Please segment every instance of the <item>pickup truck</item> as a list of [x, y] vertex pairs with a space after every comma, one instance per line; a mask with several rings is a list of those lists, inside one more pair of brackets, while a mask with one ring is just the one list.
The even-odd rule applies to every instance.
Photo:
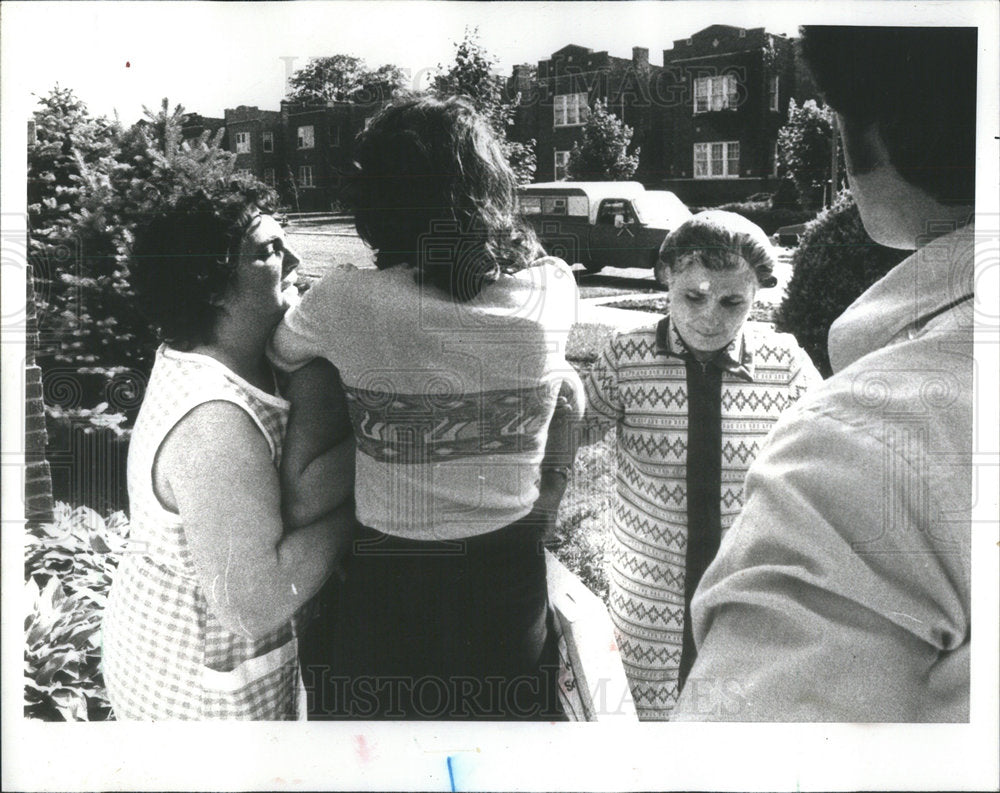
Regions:
[[580, 263], [590, 272], [599, 272], [604, 266], [653, 268], [659, 248], [666, 235], [691, 216], [690, 210], [672, 193], [667, 191], [648, 191], [639, 182], [550, 182], [522, 186], [518, 190], [518, 201], [521, 212], [533, 227], [547, 253], [562, 258], [570, 264]]

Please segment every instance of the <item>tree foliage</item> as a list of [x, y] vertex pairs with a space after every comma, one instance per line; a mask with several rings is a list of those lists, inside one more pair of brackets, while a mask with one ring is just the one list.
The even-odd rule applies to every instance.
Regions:
[[638, 167], [640, 151], [638, 146], [631, 155], [628, 150], [633, 134], [633, 129], [625, 124], [615, 115], [607, 110], [605, 103], [598, 99], [590, 112], [583, 130], [583, 143], [575, 143], [570, 155], [567, 168], [570, 179], [574, 181], [618, 181], [631, 179]]
[[242, 186], [255, 185], [262, 193], [270, 190], [250, 177], [234, 175], [235, 155], [220, 148], [222, 131], [185, 141], [182, 132], [183, 107], [170, 108], [166, 99], [158, 112], [146, 111], [146, 118], [127, 129], [103, 119], [93, 119], [72, 92], [58, 87], [41, 99], [35, 125], [37, 142], [28, 142], [29, 258], [35, 276], [40, 342], [37, 360], [42, 369], [48, 407], [62, 417], [99, 416], [104, 423], [111, 415], [136, 409], [157, 343], [154, 332], [138, 311], [128, 277], [128, 255], [134, 229], [182, 195], [199, 190], [218, 200]]
[[431, 92], [438, 96], [461, 96], [470, 100], [477, 111], [487, 119], [500, 141], [507, 159], [519, 182], [523, 184], [531, 182], [536, 169], [535, 140], [523, 141], [510, 140], [509, 135], [520, 98], [520, 94], [509, 98], [505, 89], [505, 79], [494, 71], [496, 61], [478, 40], [478, 28], [466, 29], [462, 42], [456, 42], [455, 60], [447, 66], [439, 64], [439, 73], [432, 79]]
[[361, 104], [378, 104], [391, 98], [394, 93], [405, 86], [407, 79], [405, 72], [395, 65], [387, 64], [373, 70], [368, 68], [364, 60], [350, 55], [339, 54], [331, 56], [311, 59], [305, 67], [296, 71], [289, 79], [288, 101], [306, 104], [324, 104], [331, 101], [354, 102]]
[[[802, 202], [807, 205], [818, 206], [821, 200], [822, 192], [830, 177], [831, 145], [833, 134], [833, 112], [829, 107], [819, 105], [813, 100], [808, 100], [799, 107], [792, 98], [789, 103], [789, 118], [778, 134], [778, 154], [779, 174], [790, 177], [795, 183]], [[844, 178], [843, 155], [838, 146], [838, 183], [842, 183]]]

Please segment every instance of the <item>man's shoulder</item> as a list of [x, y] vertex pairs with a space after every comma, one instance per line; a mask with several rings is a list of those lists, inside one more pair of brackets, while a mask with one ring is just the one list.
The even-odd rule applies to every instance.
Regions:
[[821, 435], [823, 425], [838, 433], [838, 444], [874, 443], [876, 448], [894, 444], [903, 432], [911, 441], [931, 450], [968, 453], [973, 417], [972, 359], [949, 348], [930, 339], [916, 339], [875, 350], [806, 392], [779, 424], [787, 441], [796, 438], [803, 444]]

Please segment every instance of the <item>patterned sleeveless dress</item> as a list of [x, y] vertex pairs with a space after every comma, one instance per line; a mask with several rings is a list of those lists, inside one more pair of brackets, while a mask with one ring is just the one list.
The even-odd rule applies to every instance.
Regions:
[[249, 414], [267, 439], [274, 464], [278, 466], [289, 403], [257, 389], [208, 356], [177, 351], [163, 345], [158, 351], [146, 394], [131, 440], [127, 470], [131, 513], [130, 541], [115, 576], [103, 620], [103, 673], [115, 716], [120, 720], [213, 719], [280, 720], [305, 717], [300, 706], [297, 637], [300, 615], [264, 637], [255, 638], [234, 633], [222, 626], [210, 610], [197, 575], [180, 516], [164, 508], [153, 491], [152, 469], [154, 458], [165, 436], [186, 414], [203, 403], [220, 400], [237, 404]]

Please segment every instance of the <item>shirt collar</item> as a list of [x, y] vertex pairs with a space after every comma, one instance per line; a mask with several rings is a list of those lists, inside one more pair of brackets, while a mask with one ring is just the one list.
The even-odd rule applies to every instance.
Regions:
[[[726, 347], [718, 351], [709, 361], [720, 369], [750, 382], [753, 381], [755, 369], [755, 344], [745, 322], [739, 333]], [[696, 359], [680, 335], [668, 315], [658, 323], [656, 334], [656, 352], [665, 356], [677, 358], [687, 361]]]
[[973, 293], [974, 234], [971, 225], [931, 241], [895, 267], [865, 292], [834, 321], [828, 335], [828, 351], [833, 371], [839, 372], [865, 355], [888, 345], [908, 332], [918, 332], [929, 320], [953, 306], [967, 302]]

